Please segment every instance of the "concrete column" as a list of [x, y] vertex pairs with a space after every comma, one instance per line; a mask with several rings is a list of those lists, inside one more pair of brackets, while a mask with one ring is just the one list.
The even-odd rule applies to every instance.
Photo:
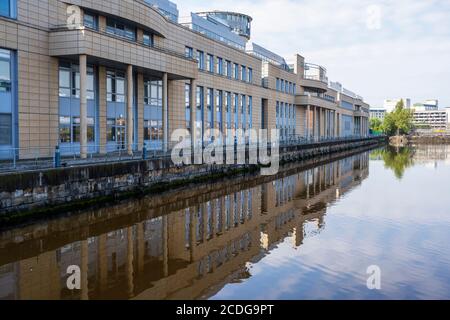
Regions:
[[80, 83], [80, 156], [83, 160], [87, 158], [87, 55], [80, 55], [79, 58]]
[[168, 112], [168, 74], [164, 72], [163, 77], [163, 91], [162, 102], [163, 106], [162, 110], [163, 128], [163, 151], [166, 152], [168, 151], [169, 131]]
[[306, 124], [305, 131], [306, 137], [309, 142], [310, 138], [310, 113], [311, 109], [310, 105], [307, 106], [306, 115]]
[[133, 133], [134, 129], [133, 120], [133, 97], [134, 93], [133, 86], [133, 66], [128, 64], [126, 73], [127, 79], [127, 150], [129, 155], [133, 155]]

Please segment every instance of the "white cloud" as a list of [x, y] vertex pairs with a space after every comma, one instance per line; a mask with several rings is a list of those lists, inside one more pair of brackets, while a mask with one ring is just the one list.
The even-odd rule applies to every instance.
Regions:
[[[362, 95], [373, 105], [380, 105], [384, 98], [398, 96], [409, 96], [415, 101], [430, 98], [438, 98], [443, 106], [450, 106], [450, 93], [448, 89], [450, 70], [450, 2], [435, 0], [275, 0], [251, 1], [247, 0], [211, 1], [188, 0], [177, 2], [183, 16], [191, 11], [212, 10], [229, 10], [241, 12], [251, 15], [254, 19], [252, 26], [252, 40], [288, 58], [295, 53], [301, 53], [309, 61], [323, 65], [328, 69], [330, 79], [340, 81], [348, 88]], [[380, 7], [380, 28], [366, 28], [369, 17], [368, 9], [372, 6]]]

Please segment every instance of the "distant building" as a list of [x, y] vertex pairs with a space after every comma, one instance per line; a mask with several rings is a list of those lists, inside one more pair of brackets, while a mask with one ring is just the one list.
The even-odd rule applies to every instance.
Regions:
[[159, 12], [170, 20], [174, 22], [178, 22], [179, 12], [176, 4], [170, 1], [166, 0], [145, 0], [146, 3], [152, 6], [158, 10]]
[[448, 107], [447, 110], [439, 109], [441, 110], [431, 110], [419, 111], [415, 110], [413, 115], [413, 119], [414, 123], [417, 127], [424, 127], [432, 129], [445, 129], [448, 127], [450, 110]]
[[407, 98], [395, 98], [393, 99], [386, 99], [383, 106], [386, 111], [386, 112], [390, 112], [394, 111], [395, 108], [398, 103], [402, 100], [403, 100], [405, 108], [411, 108], [411, 99]]
[[386, 109], [380, 108], [371, 108], [370, 111], [370, 118], [373, 119], [379, 119], [383, 121], [385, 117], [387, 112]]
[[436, 111], [439, 109], [439, 105], [438, 100], [426, 100], [425, 102], [421, 103], [417, 103], [413, 105], [413, 109], [416, 111]]

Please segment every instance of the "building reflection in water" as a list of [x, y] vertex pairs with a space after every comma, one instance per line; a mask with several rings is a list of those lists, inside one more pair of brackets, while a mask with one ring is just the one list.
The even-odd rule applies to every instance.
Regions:
[[[293, 247], [300, 248], [305, 237], [314, 236], [324, 228], [327, 207], [360, 183], [368, 176], [369, 153], [365, 153], [318, 167], [274, 181], [243, 190], [236, 187], [234, 192], [218, 198], [196, 203], [176, 212], [166, 208], [159, 210], [166, 215], [130, 222], [126, 220], [112, 224], [95, 222], [103, 212], [94, 211], [83, 213], [86, 217], [70, 217], [61, 221], [52, 221], [3, 233], [0, 238], [0, 299], [194, 299], [211, 297], [229, 283], [244, 280], [252, 275], [247, 268], [249, 262], [256, 263], [288, 236], [293, 239]], [[67, 268], [72, 265], [80, 266], [82, 273], [81, 290], [70, 291], [66, 288]], [[130, 203], [118, 210], [138, 210]]]

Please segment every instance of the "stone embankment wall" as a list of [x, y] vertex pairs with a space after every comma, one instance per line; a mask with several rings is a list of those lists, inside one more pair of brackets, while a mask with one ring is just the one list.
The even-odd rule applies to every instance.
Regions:
[[[234, 175], [242, 172], [259, 170], [257, 166], [251, 165], [228, 166], [224, 165], [203, 165], [175, 166], [169, 157], [163, 159], [141, 160], [126, 162], [110, 163], [64, 168], [31, 171], [0, 174], [0, 217], [4, 218], [13, 213], [24, 212], [32, 210], [49, 210], [56, 208], [68, 210], [70, 205], [76, 207], [85, 204], [124, 198], [128, 196], [159, 192], [184, 185], [188, 183], [207, 182], [221, 177]], [[362, 147], [375, 146], [387, 142], [383, 138], [346, 141], [338, 141], [287, 147], [280, 149], [280, 163], [283, 164]]]

